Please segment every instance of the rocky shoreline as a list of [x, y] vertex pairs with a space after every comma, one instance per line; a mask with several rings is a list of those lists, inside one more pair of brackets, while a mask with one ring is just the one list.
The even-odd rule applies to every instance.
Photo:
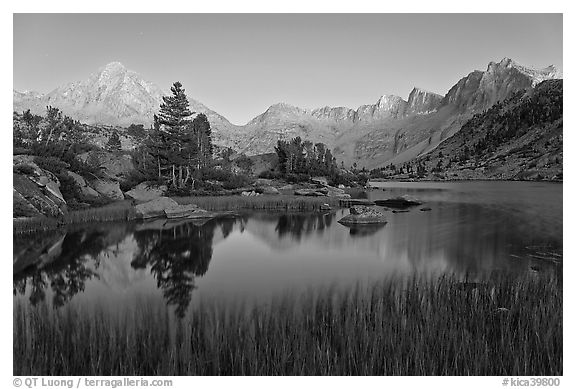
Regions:
[[54, 230], [70, 225], [99, 222], [128, 221], [155, 219], [207, 219], [224, 216], [229, 216], [243, 210], [296, 211], [322, 211], [341, 207], [341, 199], [334, 197], [319, 197], [282, 194], [278, 195], [244, 196], [238, 195], [189, 197], [162, 197], [162, 201], [136, 202], [124, 200], [101, 207], [72, 211], [58, 217], [46, 216], [18, 217], [13, 218], [13, 234], [30, 233]]
[[[360, 206], [369, 207], [375, 205], [373, 201], [362, 199], [353, 199], [351, 195], [356, 189], [330, 186], [324, 177], [316, 177], [307, 182], [291, 184], [282, 180], [256, 178], [250, 186], [231, 190], [224, 190], [207, 196], [169, 197], [167, 185], [160, 185], [150, 182], [142, 182], [126, 191], [120, 191], [119, 182], [125, 172], [126, 164], [121, 155], [113, 158], [104, 159], [100, 154], [94, 154], [93, 159], [99, 156], [98, 165], [103, 167], [106, 174], [115, 183], [114, 196], [107, 196], [108, 191], [98, 186], [99, 181], [87, 179], [70, 171], [70, 176], [86, 196], [101, 197], [106, 196], [112, 202], [105, 206], [90, 206], [86, 204], [82, 209], [70, 210], [59, 190], [61, 183], [52, 173], [38, 166], [32, 157], [27, 155], [14, 155], [14, 207], [24, 211], [22, 217], [13, 217], [13, 225], [14, 233], [28, 232], [53, 229], [69, 224], [97, 221], [111, 221], [132, 220], [140, 218], [163, 217], [170, 219], [187, 218], [206, 218], [217, 217], [223, 212], [245, 209], [276, 210], [329, 210], [335, 208]], [[449, 182], [502, 181], [551, 182], [562, 183], [562, 180], [511, 180], [486, 177], [475, 179], [451, 179], [411, 178], [395, 176], [390, 179], [372, 179], [363, 190], [368, 190], [379, 187], [371, 185], [381, 182]], [[146, 208], [145, 203], [156, 210], [149, 212], [141, 210]], [[155, 208], [149, 204], [161, 198], [165, 200], [155, 203]], [[362, 212], [355, 214], [360, 217]], [[409, 206], [415, 204], [403, 204]]]

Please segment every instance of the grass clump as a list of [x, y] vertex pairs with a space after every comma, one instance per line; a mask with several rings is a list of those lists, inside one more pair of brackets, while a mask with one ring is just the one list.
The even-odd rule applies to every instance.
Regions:
[[64, 215], [59, 217], [48, 217], [44, 216], [17, 218], [13, 218], [13, 234], [19, 234], [40, 231], [46, 231], [55, 229], [70, 224], [77, 224], [95, 222], [118, 221], [128, 221], [136, 218], [135, 210], [130, 201], [117, 201], [101, 207], [80, 209], [71, 211]]
[[[339, 199], [328, 197], [308, 197], [288, 195], [266, 195], [250, 197], [235, 195], [225, 196], [173, 197], [180, 204], [195, 204], [204, 209], [212, 211], [259, 210], [288, 211], [319, 211], [322, 204], [328, 204], [332, 207], [339, 207]], [[130, 200], [112, 202], [102, 207], [72, 210], [63, 216], [57, 217], [48, 217], [44, 216], [13, 218], [13, 233], [18, 234], [39, 231], [48, 231], [69, 224], [75, 224], [93, 222], [118, 221], [127, 221], [136, 219], [136, 212], [134, 206]]]
[[111, 202], [110, 204], [96, 208], [89, 208], [71, 211], [63, 217], [64, 223], [71, 224], [91, 222], [100, 221], [98, 222], [111, 221], [126, 221], [135, 219], [136, 217], [135, 209], [130, 200]]
[[339, 199], [332, 197], [309, 197], [290, 195], [273, 195], [249, 196], [239, 196], [210, 196], [188, 197], [175, 197], [174, 200], [181, 204], [195, 204], [204, 209], [211, 211], [240, 210], [276, 210], [303, 211], [311, 211], [320, 210], [321, 205], [328, 204], [333, 207], [339, 207]]
[[286, 295], [267, 304], [246, 309], [238, 305], [199, 304], [183, 320], [170, 319], [167, 306], [140, 302], [114, 316], [90, 307], [88, 313], [72, 305], [56, 311], [44, 305], [32, 307], [21, 301], [14, 302], [13, 375], [504, 375], [509, 376], [562, 375], [562, 281], [553, 276], [500, 277], [475, 286], [463, 283], [453, 276], [431, 277], [418, 276], [408, 279], [394, 279], [340, 290], [327, 288], [300, 295]]

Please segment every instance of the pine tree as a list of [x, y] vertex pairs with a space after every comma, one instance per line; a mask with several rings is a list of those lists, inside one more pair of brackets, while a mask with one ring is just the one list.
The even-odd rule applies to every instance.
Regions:
[[106, 149], [110, 151], [120, 151], [121, 149], [121, 141], [119, 136], [117, 132], [115, 131], [114, 131], [107, 142]]
[[157, 172], [157, 176], [159, 180], [163, 178], [162, 172], [171, 162], [169, 158], [171, 152], [167, 146], [168, 144], [168, 134], [158, 129], [153, 129], [145, 139], [142, 147], [144, 154], [143, 162], [145, 167], [149, 156], [151, 160], [151, 164]]
[[62, 113], [57, 107], [47, 106], [46, 120], [48, 124], [45, 132], [49, 132], [46, 136], [46, 147], [53, 137], [59, 134], [61, 127], [61, 123], [63, 119]]
[[158, 120], [158, 124], [166, 126], [170, 131], [175, 132], [184, 128], [187, 124], [192, 113], [189, 109], [189, 103], [185, 91], [181, 83], [176, 81], [171, 88], [172, 96], [162, 96], [163, 102], [160, 106], [160, 110], [158, 116], [154, 119]]
[[[159, 130], [165, 132], [163, 148], [168, 152], [165, 154], [171, 166], [171, 179], [173, 186], [177, 188], [182, 187], [185, 183], [182, 172], [186, 169], [189, 173], [190, 152], [187, 144], [190, 139], [190, 117], [192, 113], [189, 109], [189, 103], [185, 93], [185, 90], [180, 82], [175, 82], [171, 88], [172, 96], [163, 96], [163, 102], [160, 106], [159, 114], [154, 116], [154, 127]], [[178, 169], [178, 176], [176, 172]]]
[[316, 160], [314, 165], [316, 169], [320, 172], [325, 169], [325, 165], [326, 147], [323, 143], [316, 143], [315, 147], [316, 153]]
[[275, 146], [275, 150], [277, 154], [278, 158], [278, 164], [281, 174], [286, 175], [288, 172], [288, 155], [287, 144], [286, 142], [282, 140], [278, 140], [277, 142], [277, 146]]
[[324, 165], [325, 171], [327, 175], [331, 175], [336, 169], [336, 160], [333, 156], [329, 148], [325, 150]]
[[211, 137], [211, 131], [210, 124], [205, 114], [201, 113], [192, 121], [193, 129], [193, 133], [195, 138], [197, 154], [198, 168], [202, 168], [207, 167], [209, 162], [212, 160], [213, 148]]
[[29, 131], [32, 129], [34, 119], [34, 115], [32, 115], [30, 109], [24, 111], [22, 117], [23, 121], [25, 122], [27, 126]]

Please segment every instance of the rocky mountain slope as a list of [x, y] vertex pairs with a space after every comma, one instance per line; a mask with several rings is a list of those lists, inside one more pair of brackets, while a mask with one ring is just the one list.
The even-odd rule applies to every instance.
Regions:
[[533, 89], [514, 93], [507, 99], [494, 105], [483, 113], [476, 115], [463, 125], [460, 131], [445, 141], [427, 155], [417, 159], [411, 164], [423, 164], [428, 172], [435, 172], [436, 176], [451, 179], [529, 179], [561, 180], [563, 171], [563, 80], [548, 80], [540, 83]]
[[[48, 105], [59, 108], [67, 115], [83, 123], [90, 124], [127, 127], [132, 124], [142, 124], [148, 127], [153, 123], [153, 113], [157, 113], [163, 97], [168, 94], [160, 89], [157, 85], [142, 78], [139, 74], [128, 69], [118, 62], [112, 62], [100, 69], [86, 80], [75, 82], [59, 87], [44, 95], [36, 92], [13, 92], [13, 111], [21, 112], [29, 108], [33, 114], [44, 114]], [[235, 133], [235, 127], [225, 118], [189, 96], [190, 108], [193, 112], [201, 112], [206, 114], [212, 126], [215, 139], [224, 142], [230, 142], [225, 134]]]
[[336, 158], [348, 165], [353, 163], [370, 168], [381, 166], [387, 163], [403, 163], [433, 150], [444, 140], [458, 132], [463, 124], [476, 113], [482, 111], [519, 90], [530, 89], [543, 80], [561, 78], [561, 74], [552, 66], [539, 70], [523, 67], [507, 57], [499, 62], [491, 62], [485, 71], [474, 71], [462, 79], [443, 96], [417, 88], [412, 89], [407, 101], [397, 96], [383, 96], [374, 104], [360, 106], [355, 110], [345, 107], [328, 107], [312, 110], [303, 109], [285, 104], [276, 104], [244, 126], [246, 141], [242, 150], [248, 154], [257, 154], [271, 151], [277, 139], [283, 139], [299, 136], [317, 142], [322, 142], [334, 149]]
[[[407, 100], [395, 95], [383, 95], [373, 104], [362, 105], [356, 109], [344, 107], [326, 107], [315, 109], [305, 109], [282, 103], [275, 104], [243, 126], [233, 125], [225, 118], [192, 98], [188, 92], [192, 111], [205, 112], [213, 128], [213, 137], [216, 144], [253, 155], [272, 152], [279, 139], [289, 139], [297, 136], [316, 142], [322, 142], [334, 150], [335, 157], [349, 166], [354, 162], [361, 166], [372, 168], [391, 163], [403, 163], [430, 152], [446, 139], [457, 133], [467, 120], [517, 91], [531, 89], [544, 80], [561, 78], [561, 74], [552, 66], [538, 70], [519, 65], [507, 57], [499, 62], [491, 62], [485, 71], [474, 71], [461, 79], [443, 96], [417, 88], [412, 89]], [[14, 111], [22, 111], [29, 108], [34, 113], [43, 113], [47, 105], [57, 106], [66, 114], [85, 123], [91, 123], [126, 126], [132, 123], [150, 125], [153, 113], [157, 111], [163, 94], [158, 87], [116, 62], [109, 64], [86, 80], [58, 88], [45, 95], [33, 92], [14, 92]]]

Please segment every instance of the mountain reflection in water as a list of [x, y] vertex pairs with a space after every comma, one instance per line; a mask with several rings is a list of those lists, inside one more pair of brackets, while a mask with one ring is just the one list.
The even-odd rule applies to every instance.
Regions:
[[[88, 306], [100, 301], [119, 308], [138, 298], [162, 298], [178, 317], [184, 317], [199, 292], [202, 297], [247, 298], [269, 297], [288, 289], [300, 289], [334, 283], [350, 283], [416, 271], [477, 274], [489, 271], [526, 272], [561, 272], [562, 247], [561, 184], [531, 188], [540, 192], [518, 205], [518, 194], [513, 205], [494, 200], [501, 195], [491, 192], [483, 197], [453, 188], [395, 188], [366, 192], [362, 196], [372, 199], [385, 198], [395, 194], [410, 193], [422, 198], [432, 210], [424, 213], [415, 208], [406, 213], [385, 212], [389, 221], [386, 225], [348, 228], [336, 222], [349, 211], [342, 210], [320, 213], [279, 213], [251, 212], [239, 217], [216, 219], [204, 222], [155, 220], [142, 223], [114, 223], [96, 224], [48, 233], [14, 237], [13, 293], [16, 299], [22, 299], [33, 305], [45, 302], [57, 308], [70, 303]], [[502, 189], [502, 197], [512, 195]], [[538, 212], [543, 206], [548, 207], [546, 212]], [[510, 191], [517, 191], [518, 186], [511, 186]]]

